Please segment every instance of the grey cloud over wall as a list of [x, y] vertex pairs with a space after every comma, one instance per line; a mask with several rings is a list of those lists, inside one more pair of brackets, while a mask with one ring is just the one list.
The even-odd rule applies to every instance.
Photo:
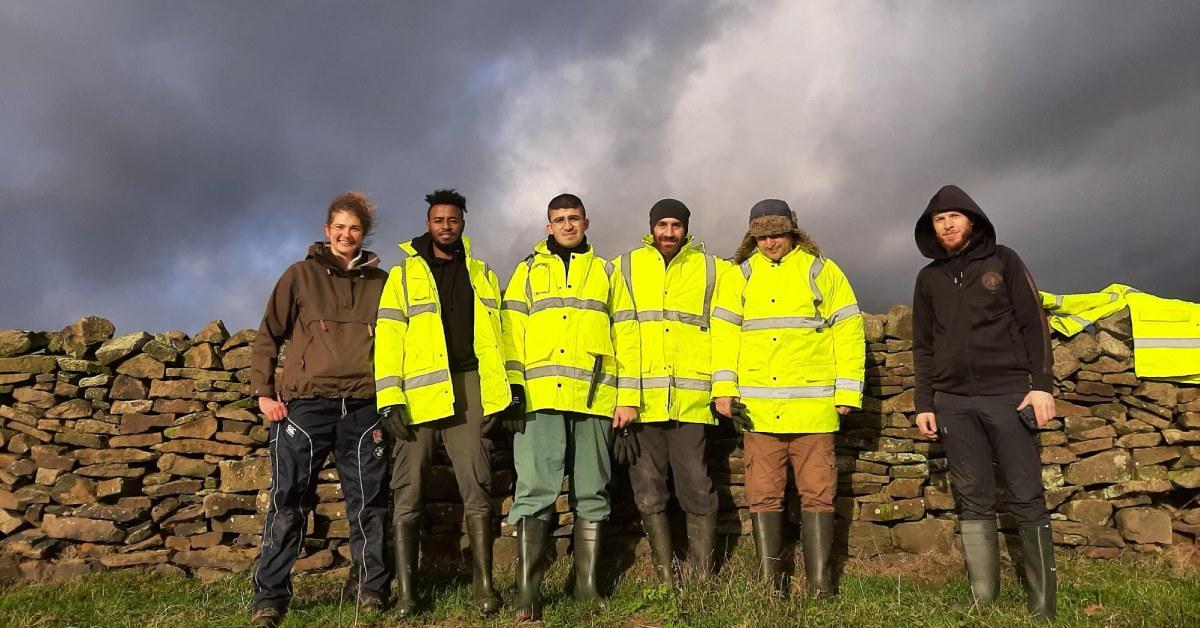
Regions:
[[255, 326], [267, 293], [280, 272], [318, 236], [325, 203], [347, 187], [363, 188], [380, 206], [380, 226], [372, 245], [389, 264], [399, 258], [392, 245], [423, 230], [421, 196], [435, 187], [455, 186], [469, 195], [469, 233], [502, 275], [540, 235], [545, 201], [562, 190], [582, 194], [594, 221], [589, 237], [602, 252], [615, 254], [637, 244], [649, 205], [662, 196], [680, 197], [694, 209], [693, 231], [721, 255], [733, 251], [751, 203], [766, 196], [788, 198], [809, 230], [848, 273], [868, 310], [907, 301], [920, 259], [912, 243], [913, 221], [937, 186], [954, 181], [972, 193], [996, 223], [1001, 238], [1022, 253], [1044, 290], [1086, 292], [1118, 280], [1164, 296], [1200, 300], [1200, 248], [1194, 245], [1200, 182], [1200, 5], [1186, 2], [1124, 3], [711, 3], [439, 3], [416, 9], [392, 3], [92, 2], [7, 2], [0, 10], [0, 211], [3, 217], [1, 327], [56, 328], [90, 312], [109, 316], [122, 328], [197, 330], [207, 319], [222, 317], [232, 327]]

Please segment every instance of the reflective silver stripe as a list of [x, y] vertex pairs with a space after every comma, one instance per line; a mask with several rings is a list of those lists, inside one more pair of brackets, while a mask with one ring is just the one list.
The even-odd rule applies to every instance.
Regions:
[[706, 316], [694, 314], [675, 310], [667, 310], [663, 312], [664, 319], [699, 326], [702, 330], [706, 330], [708, 326]]
[[661, 321], [666, 320], [699, 326], [706, 330], [705, 317], [701, 315], [675, 310], [666, 310], [664, 311], [642, 311], [637, 313], [637, 319], [641, 322]]
[[388, 388], [397, 387], [401, 387], [401, 378], [396, 376], [388, 376], [376, 380], [375, 382], [376, 392], [378, 393]]
[[731, 311], [721, 307], [717, 307], [713, 310], [712, 315], [717, 318], [735, 325], [741, 325], [743, 321], [743, 317]]
[[665, 376], [661, 377], [642, 377], [641, 384], [643, 390], [646, 389], [667, 388], [670, 383], [670, 378]]
[[1086, 328], [1087, 326], [1091, 325], [1091, 322], [1077, 315], [1071, 314], [1066, 317]]
[[529, 314], [529, 307], [526, 303], [516, 300], [503, 300], [502, 305], [502, 309], [505, 310], [512, 311], [524, 314]]
[[[563, 377], [584, 382], [591, 382], [591, 370], [563, 365], [546, 365], [528, 369], [525, 373], [526, 381], [530, 380], [549, 377]], [[617, 386], [617, 377], [606, 374], [602, 376], [601, 383], [613, 387]]]
[[736, 372], [731, 370], [718, 370], [713, 372], [713, 376], [712, 378], [713, 382], [728, 382], [737, 383], [738, 380]]
[[604, 271], [607, 276], [611, 276], [614, 269], [614, 265], [610, 261], [602, 259]]
[[814, 329], [823, 327], [825, 323], [824, 319], [813, 317], [769, 317], [764, 318], [745, 320], [742, 324], [742, 331], [750, 331], [774, 329], [798, 329], [803, 328]]
[[809, 273], [810, 289], [813, 295], [813, 300], [814, 306], [819, 312], [819, 307], [824, 298], [817, 284], [817, 278], [823, 269], [825, 262], [824, 258], [820, 257], [816, 257], [810, 269]]
[[436, 384], [449, 381], [449, 370], [442, 370], [436, 372], [410, 377], [404, 379], [404, 389], [408, 390]]
[[1064, 297], [1061, 295], [1054, 295], [1054, 302], [1053, 309], [1059, 309], [1063, 306], [1064, 302]]
[[438, 307], [436, 303], [428, 303], [430, 304], [410, 305], [408, 312], [410, 317], [414, 317], [421, 314], [432, 313], [437, 313]]
[[752, 268], [749, 260], [747, 260], [742, 262], [739, 266], [744, 277], [747, 281], [751, 276]]
[[513, 371], [524, 372], [524, 366], [521, 362], [513, 360], [509, 360], [505, 362], [505, 369], [509, 371]]
[[1200, 338], [1134, 338], [1135, 348], [1200, 348]]
[[612, 317], [612, 322], [621, 322], [636, 321], [637, 319], [636, 313], [630, 310], [628, 311], [623, 311], [615, 312]]
[[835, 390], [834, 386], [811, 386], [789, 387], [767, 387], [741, 386], [739, 390], [742, 397], [749, 398], [776, 399], [815, 398], [825, 398], [832, 397]]
[[701, 319], [699, 324], [703, 330], [707, 330], [710, 325], [710, 320], [712, 305], [713, 294], [715, 289], [716, 276], [715, 261], [712, 257], [706, 254], [702, 254], [705, 261], [705, 290], [701, 313]]
[[839, 309], [830, 316], [827, 322], [829, 326], [835, 325], [842, 320], [852, 317], [861, 313], [861, 312], [857, 304], [850, 304]]
[[[622, 271], [623, 278], [630, 296], [631, 301], [634, 305], [636, 311], [636, 301], [634, 297], [634, 291], [632, 283], [632, 271], [631, 267], [632, 261], [632, 251], [628, 254], [623, 254], [618, 257], [618, 264]], [[630, 260], [627, 265], [626, 260]]]
[[709, 380], [688, 378], [677, 377], [673, 379], [675, 387], [682, 390], [707, 391], [711, 391], [711, 383]]
[[496, 299], [485, 298], [481, 298], [479, 299], [484, 306], [494, 309], [496, 309], [498, 305]]
[[605, 302], [593, 299], [581, 299], [573, 297], [546, 297], [532, 303], [529, 312], [531, 315], [537, 312], [548, 309], [557, 308], [569, 308], [604, 312], [608, 310]]
[[864, 382], [858, 380], [847, 378], [837, 378], [835, 381], [835, 386], [837, 390], [843, 390], [861, 393], [864, 388]]
[[380, 307], [377, 316], [380, 319], [392, 320], [400, 322], [407, 322], [408, 318], [403, 311], [397, 308], [384, 308]]
[[533, 261], [532, 256], [525, 261], [526, 269], [525, 290], [527, 302], [532, 303], [533, 299], [530, 277]]
[[640, 378], [632, 377], [617, 377], [617, 387], [620, 389], [640, 389]]
[[1111, 303], [1116, 301], [1119, 297], [1119, 295], [1115, 293], [1109, 293], [1109, 302]]

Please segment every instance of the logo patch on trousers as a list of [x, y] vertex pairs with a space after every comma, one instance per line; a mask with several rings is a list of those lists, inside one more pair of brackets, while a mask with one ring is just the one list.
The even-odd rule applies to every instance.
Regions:
[[294, 437], [296, 433], [296, 428], [292, 425], [289, 424], [285, 429], [285, 432], [289, 438]]
[[374, 443], [378, 444], [382, 442], [383, 438], [383, 432], [379, 429], [375, 429], [372, 433], [372, 439]]

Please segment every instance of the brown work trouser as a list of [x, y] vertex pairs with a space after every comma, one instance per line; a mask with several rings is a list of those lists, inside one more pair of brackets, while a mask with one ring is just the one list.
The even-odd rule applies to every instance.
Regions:
[[834, 449], [834, 433], [802, 434], [781, 434], [744, 432], [745, 478], [746, 495], [751, 512], [778, 512], [784, 510], [784, 496], [787, 484], [788, 463], [790, 459], [801, 501], [801, 510], [813, 512], [832, 512], [836, 492], [836, 465]]

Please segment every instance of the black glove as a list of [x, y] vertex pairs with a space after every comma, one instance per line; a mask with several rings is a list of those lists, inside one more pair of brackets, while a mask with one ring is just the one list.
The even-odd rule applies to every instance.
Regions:
[[523, 386], [514, 384], [510, 385], [512, 400], [507, 408], [501, 411], [502, 417], [500, 420], [505, 430], [515, 434], [524, 432], [526, 420], [525, 415], [525, 399]]
[[716, 410], [715, 401], [710, 402], [710, 413], [719, 420], [724, 420], [729, 421], [738, 433], [751, 430], [753, 426], [749, 416], [746, 412], [746, 406], [739, 400], [731, 403], [731, 416], [726, 416], [721, 414]]
[[387, 406], [380, 410], [379, 414], [384, 428], [387, 433], [397, 440], [411, 441], [413, 436], [412, 429], [406, 424], [407, 416], [406, 407], [402, 404], [396, 404]]
[[632, 465], [636, 460], [640, 454], [640, 446], [637, 434], [637, 430], [632, 425], [617, 430], [613, 444], [613, 458], [616, 463]]

